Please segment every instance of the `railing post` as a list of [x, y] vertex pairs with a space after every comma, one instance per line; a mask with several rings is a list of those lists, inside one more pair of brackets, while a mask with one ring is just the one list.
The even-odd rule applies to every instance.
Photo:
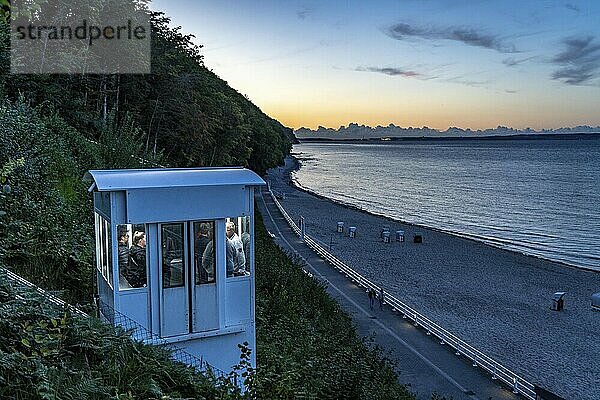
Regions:
[[96, 318], [100, 319], [100, 297], [98, 294], [94, 294], [93, 299], [95, 307], [95, 310]]
[[494, 368], [492, 376], [492, 380], [497, 380], [497, 367], [498, 366], [494, 365]]
[[517, 385], [518, 385], [518, 381], [516, 377], [514, 378], [513, 379], [513, 383], [514, 381], [513, 388], [513, 393], [517, 394], [519, 393]]
[[460, 343], [457, 343], [455, 355], [460, 356], [461, 352], [460, 354]]

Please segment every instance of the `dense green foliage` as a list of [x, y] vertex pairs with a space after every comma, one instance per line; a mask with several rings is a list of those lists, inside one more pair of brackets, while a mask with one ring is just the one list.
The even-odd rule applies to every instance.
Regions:
[[[195, 166], [240, 165], [249, 167], [260, 173], [280, 163], [291, 147], [289, 136], [292, 132], [264, 114], [248, 100], [203, 66], [200, 48], [192, 43], [192, 38], [169, 26], [170, 20], [160, 13], [152, 13], [152, 75], [10, 75], [8, 26], [0, 17], [0, 100], [2, 107], [0, 126], [0, 162], [3, 184], [10, 184], [13, 190], [0, 207], [7, 215], [0, 222], [0, 258], [41, 285], [53, 289], [68, 289], [66, 296], [71, 300], [91, 298], [91, 279], [82, 285], [79, 276], [91, 277], [92, 254], [90, 200], [81, 181], [84, 171], [91, 169], [146, 167], [139, 160], [144, 159], [156, 164], [184, 167]], [[39, 1], [40, 8], [51, 7], [47, 2]], [[107, 1], [94, 0], [100, 5]]]
[[[291, 148], [291, 130], [272, 119], [203, 65], [201, 49], [192, 42], [193, 36], [182, 34], [179, 28], [170, 27], [170, 20], [161, 13], [152, 13], [152, 47], [151, 55], [152, 75], [10, 75], [8, 26], [0, 19], [0, 93], [14, 101], [21, 95], [33, 106], [43, 105], [47, 113], [57, 112], [64, 121], [90, 139], [98, 140], [109, 121], [119, 129], [129, 125], [135, 128], [133, 138], [139, 144], [135, 155], [156, 156], [162, 153], [170, 165], [179, 167], [229, 165], [246, 166], [260, 173], [280, 163]], [[42, 12], [51, 3], [39, 1]], [[107, 0], [95, 0], [99, 8]]]
[[66, 290], [66, 299], [73, 301], [89, 301], [92, 297], [92, 269], [94, 250], [92, 203], [85, 184], [81, 179], [85, 170], [92, 167], [128, 167], [141, 166], [138, 160], [111, 149], [115, 137], [119, 136], [121, 148], [131, 147], [135, 144], [124, 135], [120, 135], [109, 125], [101, 135], [99, 144], [90, 142], [56, 116], [44, 117], [21, 101], [15, 104], [5, 101], [0, 107], [0, 183], [4, 189], [0, 196], [0, 224], [0, 260], [19, 273], [29, 277], [41, 286], [54, 290]]
[[324, 286], [304, 273], [300, 263], [292, 261], [269, 237], [262, 223], [257, 223], [256, 234], [257, 285], [256, 289], [258, 374], [256, 390], [260, 398], [291, 398], [301, 394], [314, 398], [377, 399], [411, 399], [415, 398], [399, 383], [391, 363], [385, 359], [377, 348], [369, 350], [369, 346], [358, 338], [350, 318], [326, 292]]
[[200, 374], [184, 364], [172, 362], [168, 352], [158, 347], [145, 345], [132, 341], [127, 333], [101, 323], [97, 319], [76, 317], [62, 308], [50, 303], [36, 292], [15, 287], [0, 273], [0, 377], [0, 398], [21, 400], [48, 399], [132, 399], [136, 398], [161, 399], [191, 398], [198, 399], [237, 399], [245, 397], [227, 379], [217, 378], [212, 373]]

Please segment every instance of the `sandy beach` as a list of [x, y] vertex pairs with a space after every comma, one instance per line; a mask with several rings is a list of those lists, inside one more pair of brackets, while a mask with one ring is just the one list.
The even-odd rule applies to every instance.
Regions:
[[[285, 168], [271, 170], [267, 176], [272, 188], [285, 194], [282, 204], [294, 219], [305, 218], [308, 233], [328, 247], [340, 259], [411, 306], [523, 377], [567, 399], [600, 400], [600, 374], [597, 364], [600, 359], [600, 312], [590, 310], [591, 294], [600, 291], [600, 273], [587, 271], [489, 246], [485, 244], [446, 233], [366, 213], [306, 192], [295, 186], [289, 173], [298, 166], [294, 159], [288, 157]], [[393, 237], [396, 230], [405, 230], [406, 242], [383, 243], [379, 235], [384, 224], [390, 226]], [[550, 310], [552, 293], [566, 290], [564, 311], [558, 312]], [[357, 226], [357, 238], [347, 237], [348, 226]], [[337, 221], [345, 222], [346, 231], [343, 235], [336, 232]], [[413, 243], [412, 239], [415, 234], [423, 235], [423, 244]]]

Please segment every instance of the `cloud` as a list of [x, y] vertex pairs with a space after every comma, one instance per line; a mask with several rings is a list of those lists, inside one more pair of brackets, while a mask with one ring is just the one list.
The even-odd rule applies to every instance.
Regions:
[[428, 73], [405, 68], [393, 67], [357, 67], [354, 71], [367, 72], [371, 72], [378, 73], [390, 76], [397, 76], [417, 79], [423, 81], [434, 81], [445, 82], [455, 84], [459, 84], [472, 87], [484, 87], [492, 83], [488, 80], [477, 80], [476, 76], [484, 73], [483, 71], [476, 73], [450, 77], [445, 77], [442, 75], [432, 75], [430, 67]]
[[515, 66], [519, 64], [519, 62], [513, 58], [508, 58], [504, 60], [503, 59], [502, 63], [507, 66]]
[[488, 80], [475, 80], [470, 77], [471, 76], [462, 75], [464, 76], [459, 76], [446, 79], [445, 78], [445, 82], [464, 85], [466, 86], [475, 87], [481, 87], [489, 85], [491, 82]]
[[512, 57], [505, 59], [501, 62], [505, 65], [509, 67], [515, 66], [521, 64], [530, 60], [534, 58], [535, 57], [529, 57], [521, 59], [518, 60]]
[[470, 46], [485, 48], [494, 50], [503, 53], [514, 53], [518, 52], [513, 44], [505, 43], [499, 36], [479, 31], [475, 28], [461, 27], [431, 28], [426, 28], [414, 26], [404, 23], [400, 23], [391, 26], [384, 30], [384, 33], [390, 37], [397, 40], [404, 40], [408, 37], [416, 37], [429, 40], [450, 40], [460, 42]]
[[572, 85], [580, 85], [586, 83], [591, 80], [597, 76], [596, 71], [598, 67], [596, 65], [595, 67], [588, 65], [581, 65], [576, 67], [568, 68], [564, 68], [556, 71], [552, 74], [552, 78], [556, 80], [561, 80], [565, 83]]
[[574, 11], [578, 13], [581, 12], [581, 9], [576, 5], [570, 3], [566, 3], [565, 6], [568, 9]]
[[313, 6], [304, 5], [299, 8], [296, 12], [297, 17], [302, 20], [306, 19], [313, 14], [315, 10]]
[[387, 67], [368, 67], [364, 68], [360, 67], [355, 70], [360, 71], [374, 72], [383, 74], [391, 76], [399, 76], [415, 78], [419, 78], [423, 76], [421, 73], [415, 71], [402, 69], [403, 68]]
[[574, 85], [579, 85], [588, 83], [592, 80], [600, 76], [600, 44], [596, 42], [594, 36], [589, 36], [585, 37], [575, 37], [564, 39], [563, 42], [565, 49], [554, 57], [551, 62], [561, 67], [552, 73], [552, 79], [560, 80], [567, 84]]
[[591, 36], [588, 36], [584, 38], [568, 38], [563, 41], [567, 48], [561, 53], [556, 56], [552, 61], [556, 63], [569, 63], [587, 61], [591, 59], [597, 61], [600, 57], [600, 44], [593, 43], [595, 37]]

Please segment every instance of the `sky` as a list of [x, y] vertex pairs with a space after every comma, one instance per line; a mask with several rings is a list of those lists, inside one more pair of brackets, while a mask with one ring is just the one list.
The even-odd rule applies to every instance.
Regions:
[[165, 12], [182, 31], [196, 36], [195, 42], [202, 45], [205, 65], [241, 93], [247, 96], [267, 114], [292, 128], [337, 127], [354, 123], [372, 126], [394, 124], [398, 126], [444, 129], [452, 126], [475, 129], [493, 128], [499, 125], [535, 129], [585, 125], [600, 126], [600, 1], [508, 0], [376, 0], [372, 1], [312, 0], [289, 1], [263, 0], [154, 0], [150, 8]]

